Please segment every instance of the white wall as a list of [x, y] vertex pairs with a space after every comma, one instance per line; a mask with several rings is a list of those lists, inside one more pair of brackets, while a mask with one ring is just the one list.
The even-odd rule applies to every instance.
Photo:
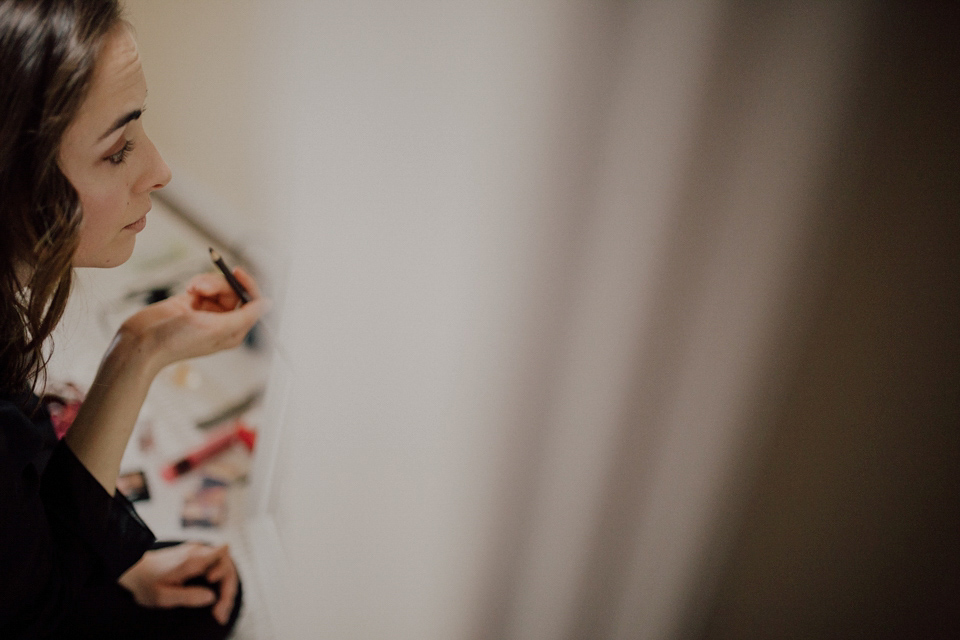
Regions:
[[267, 118], [273, 142], [263, 170], [274, 202], [291, 215], [289, 286], [282, 310], [282, 339], [293, 356], [293, 379], [269, 507], [289, 562], [290, 610], [298, 615], [281, 638], [462, 638], [480, 607], [486, 575], [493, 567], [500, 476], [526, 431], [513, 432], [513, 421], [528, 389], [521, 388], [540, 335], [555, 333], [549, 310], [565, 284], [553, 281], [565, 249], [577, 236], [575, 209], [592, 182], [597, 140], [591, 133], [603, 118], [618, 6], [612, 4], [501, 1], [478, 3], [272, 3], [262, 24], [281, 44], [264, 63], [274, 79], [275, 110]]

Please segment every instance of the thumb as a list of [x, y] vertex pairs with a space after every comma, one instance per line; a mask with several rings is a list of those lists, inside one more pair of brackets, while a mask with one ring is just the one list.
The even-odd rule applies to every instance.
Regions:
[[200, 607], [212, 605], [216, 600], [216, 594], [210, 589], [197, 586], [163, 585], [158, 585], [157, 590], [157, 606], [163, 608], [186, 607]]

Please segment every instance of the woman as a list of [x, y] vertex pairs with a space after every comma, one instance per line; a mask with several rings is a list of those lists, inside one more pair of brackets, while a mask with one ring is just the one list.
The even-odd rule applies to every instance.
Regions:
[[235, 274], [255, 299], [243, 307], [222, 277], [207, 274], [192, 280], [186, 293], [147, 307], [124, 322], [108, 349], [86, 399], [67, 435], [58, 443], [36, 390], [42, 390], [45, 361], [44, 345], [64, 311], [74, 267], [111, 267], [127, 261], [150, 208], [150, 193], [169, 182], [170, 171], [143, 130], [141, 119], [147, 91], [134, 40], [115, 0], [0, 0], [0, 294], [3, 298], [0, 314], [0, 638], [226, 637], [239, 609], [239, 582], [227, 549], [191, 543], [158, 548], [150, 531], [115, 487], [121, 457], [152, 379], [166, 364], [237, 346], [264, 310], [254, 281], [240, 269]]

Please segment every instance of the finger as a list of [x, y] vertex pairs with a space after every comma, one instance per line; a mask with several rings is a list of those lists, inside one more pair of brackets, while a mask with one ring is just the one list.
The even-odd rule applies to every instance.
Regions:
[[224, 311], [223, 306], [211, 300], [206, 299], [202, 299], [199, 303], [195, 305], [195, 309], [200, 311], [219, 312]]
[[[194, 308], [219, 311], [232, 310], [242, 303], [241, 297], [238, 293], [221, 274], [206, 273], [195, 277], [188, 286], [187, 292], [199, 299], [193, 302]], [[237, 281], [248, 296], [251, 301], [261, 297], [259, 288], [255, 280], [242, 268], [238, 267], [232, 272]], [[221, 308], [213, 309], [208, 305], [203, 304], [205, 300], [213, 301]]]
[[209, 569], [205, 577], [208, 582], [213, 583], [218, 583], [225, 577], [227, 570], [223, 563], [220, 563]]
[[220, 583], [219, 598], [212, 612], [215, 618], [222, 624], [226, 624], [229, 620], [237, 590], [239, 581], [235, 565], [229, 553], [229, 546], [225, 543], [219, 550], [223, 553], [218, 562], [209, 568], [205, 576], [206, 580], [212, 584]]
[[240, 266], [233, 269], [233, 274], [240, 283], [247, 291], [253, 300], [261, 297], [261, 293], [258, 284], [250, 274]]
[[181, 583], [191, 578], [205, 574], [210, 567], [218, 562], [228, 551], [226, 545], [219, 547], [195, 544], [188, 549], [188, 556], [176, 567], [165, 576], [166, 582], [177, 582]]
[[225, 625], [229, 620], [233, 608], [238, 586], [238, 577], [235, 565], [229, 557], [223, 559], [224, 572], [221, 580], [219, 580], [220, 586], [220, 597], [213, 609], [213, 615], [221, 625]]
[[267, 300], [260, 298], [228, 312], [208, 315], [206, 321], [212, 323], [216, 323], [214, 329], [225, 341], [221, 344], [235, 346], [240, 343], [253, 327], [265, 311], [269, 304]]
[[191, 297], [191, 306], [196, 309], [218, 311], [225, 311], [234, 309], [241, 301], [238, 295], [221, 274], [208, 273], [195, 276], [187, 286], [187, 292]]
[[194, 310], [221, 313], [235, 309], [241, 301], [239, 297], [231, 291], [221, 293], [215, 296], [204, 296], [194, 293], [189, 293], [190, 297], [189, 306]]
[[231, 558], [228, 553], [216, 563], [209, 568], [205, 576], [208, 581], [212, 583], [220, 582], [232, 568], [232, 563]]
[[162, 584], [157, 587], [156, 605], [161, 608], [186, 607], [200, 607], [209, 606], [215, 603], [217, 598], [213, 590], [203, 587]]
[[[221, 273], [208, 272], [196, 275], [188, 283], [186, 290], [207, 296], [214, 296], [225, 291], [234, 291], [225, 278]], [[241, 285], [254, 299], [260, 297], [260, 289], [254, 278], [245, 270], [241, 267], [236, 267], [231, 272]]]
[[220, 294], [232, 290], [224, 277], [219, 273], [203, 273], [195, 276], [188, 282], [186, 291], [208, 297], [214, 297]]

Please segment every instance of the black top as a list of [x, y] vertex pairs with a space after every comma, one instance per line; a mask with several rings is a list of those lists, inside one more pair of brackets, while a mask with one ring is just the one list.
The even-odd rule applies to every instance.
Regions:
[[57, 440], [48, 413], [33, 393], [15, 394], [0, 392], [0, 638], [43, 638], [53, 633], [62, 619], [69, 614], [79, 591], [107, 581], [113, 582], [142, 556], [155, 540], [154, 535], [138, 516], [129, 501], [118, 492], [112, 498], [78, 460], [64, 442]]

